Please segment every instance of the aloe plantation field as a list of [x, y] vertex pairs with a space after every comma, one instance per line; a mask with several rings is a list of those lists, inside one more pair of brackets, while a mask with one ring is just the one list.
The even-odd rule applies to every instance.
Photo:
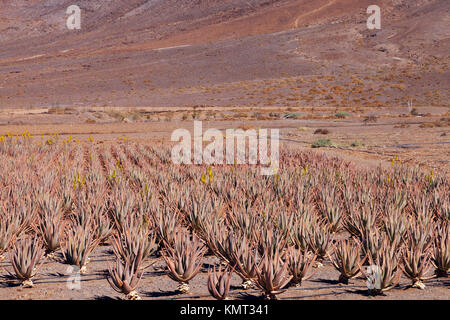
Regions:
[[25, 131], [21, 136], [8, 135], [0, 137], [0, 298], [33, 299], [364, 299], [447, 299], [450, 267], [449, 204], [449, 182], [447, 176], [406, 166], [397, 156], [389, 166], [365, 168], [323, 153], [284, 147], [280, 149], [280, 169], [274, 176], [260, 176], [258, 166], [240, 165], [173, 165], [169, 146], [155, 144], [149, 145], [125, 139], [112, 143], [54, 135], [38, 138]]

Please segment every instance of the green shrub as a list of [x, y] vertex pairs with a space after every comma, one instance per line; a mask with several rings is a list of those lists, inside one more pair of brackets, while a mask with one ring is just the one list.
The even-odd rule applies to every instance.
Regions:
[[300, 113], [285, 113], [284, 116], [285, 119], [295, 119], [300, 117], [304, 114]]
[[280, 114], [275, 112], [271, 112], [270, 111], [269, 116], [275, 118], [279, 118], [280, 116]]
[[321, 134], [325, 135], [330, 133], [331, 132], [327, 129], [316, 129], [314, 132], [314, 134]]
[[312, 143], [312, 148], [329, 147], [333, 147], [334, 145], [330, 139], [319, 139]]
[[349, 114], [351, 113], [345, 112], [337, 112], [335, 115], [335, 117], [340, 118], [345, 118], [351, 115]]
[[353, 147], [358, 147], [366, 145], [362, 142], [360, 141], [359, 141], [355, 141], [351, 143], [350, 146]]

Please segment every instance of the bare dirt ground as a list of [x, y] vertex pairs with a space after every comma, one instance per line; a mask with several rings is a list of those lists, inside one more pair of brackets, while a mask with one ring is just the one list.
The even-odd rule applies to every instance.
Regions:
[[[0, 135], [19, 135], [26, 130], [35, 136], [70, 135], [86, 141], [91, 136], [96, 143], [108, 143], [126, 136], [135, 141], [168, 143], [172, 130], [179, 128], [193, 129], [193, 120], [203, 120], [203, 128], [280, 128], [282, 143], [307, 148], [317, 139], [330, 139], [334, 146], [320, 149], [365, 165], [388, 164], [397, 155], [405, 164], [450, 174], [449, 122], [450, 3], [444, 0], [394, 1], [377, 1], [382, 10], [382, 29], [370, 31], [366, 29], [366, 9], [374, 1], [358, 0], [291, 0], [205, 1], [169, 0], [77, 1], [82, 10], [82, 29], [75, 31], [67, 30], [65, 9], [74, 1], [7, 0], [0, 3]], [[36, 288], [29, 290], [13, 286], [7, 281], [0, 281], [0, 299], [100, 299], [117, 296], [103, 277], [107, 264], [104, 248], [99, 248], [93, 256], [89, 273], [82, 277], [82, 290], [69, 290], [66, 285], [66, 265], [47, 260], [36, 280]], [[338, 274], [326, 264], [304, 287], [287, 292], [280, 298], [319, 299], [366, 299], [364, 279], [356, 279], [348, 286], [335, 284]], [[162, 274], [162, 261], [148, 270], [141, 286], [143, 298], [160, 299], [180, 298], [173, 293], [177, 285]], [[427, 281], [427, 290], [405, 289], [407, 282], [404, 278], [400, 287], [377, 299], [448, 299], [448, 279]], [[206, 274], [204, 269], [192, 284], [192, 297], [208, 298], [206, 290]], [[233, 298], [251, 298], [258, 295], [257, 291], [242, 292], [235, 276]], [[0, 275], [6, 277], [6, 261], [1, 264]], [[315, 134], [316, 129], [328, 129], [328, 134]]]

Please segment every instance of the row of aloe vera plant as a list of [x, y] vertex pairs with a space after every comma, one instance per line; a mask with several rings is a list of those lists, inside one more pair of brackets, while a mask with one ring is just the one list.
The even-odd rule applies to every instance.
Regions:
[[426, 280], [432, 277], [447, 277], [450, 269], [449, 186], [447, 178], [396, 163], [387, 169], [360, 169], [345, 161], [318, 153], [282, 149], [279, 174], [268, 177], [260, 176], [256, 167], [243, 165], [219, 166], [176, 166], [170, 163], [170, 150], [164, 146], [152, 147], [137, 143], [103, 144], [79, 144], [71, 142], [35, 145], [29, 142], [17, 143], [0, 142], [0, 214], [0, 257], [10, 259], [9, 273], [27, 287], [33, 286], [32, 279], [47, 258], [79, 267], [81, 273], [87, 273], [91, 255], [99, 245], [111, 246], [111, 262], [105, 276], [113, 289], [130, 299], [139, 299], [138, 288], [147, 268], [160, 260], [165, 262], [167, 275], [179, 284], [178, 290], [181, 294], [190, 292], [189, 282], [202, 271], [205, 255], [216, 256], [217, 263], [209, 267], [207, 289], [215, 299], [225, 299], [229, 296], [231, 280], [234, 274], [242, 280], [242, 289], [258, 288], [266, 298], [273, 299], [292, 286], [300, 286], [320, 270], [324, 264], [331, 264], [340, 274], [337, 282], [347, 284], [358, 276], [368, 278], [370, 294], [378, 294], [395, 287], [402, 275], [410, 280], [413, 287], [424, 289]]

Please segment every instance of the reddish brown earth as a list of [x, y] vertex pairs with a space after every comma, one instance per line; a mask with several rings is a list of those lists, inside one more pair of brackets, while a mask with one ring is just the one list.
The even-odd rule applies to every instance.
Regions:
[[[417, 106], [448, 106], [449, 86], [449, 4], [446, 0], [394, 1], [377, 1], [382, 9], [382, 30], [368, 31], [366, 27], [366, 10], [371, 1], [345, 0], [188, 1], [169, 0], [77, 1], [83, 13], [81, 30], [68, 30], [65, 25], [67, 16], [64, 11], [73, 1], [19, 1], [2, 1], [0, 15], [0, 106], [4, 108], [42, 108], [62, 106], [111, 107], [176, 107], [190, 105], [200, 105], [246, 107], [279, 106], [283, 107], [320, 106], [373, 108], [378, 106], [404, 107], [411, 98]], [[346, 94], [332, 93], [334, 85], [350, 91]]]

